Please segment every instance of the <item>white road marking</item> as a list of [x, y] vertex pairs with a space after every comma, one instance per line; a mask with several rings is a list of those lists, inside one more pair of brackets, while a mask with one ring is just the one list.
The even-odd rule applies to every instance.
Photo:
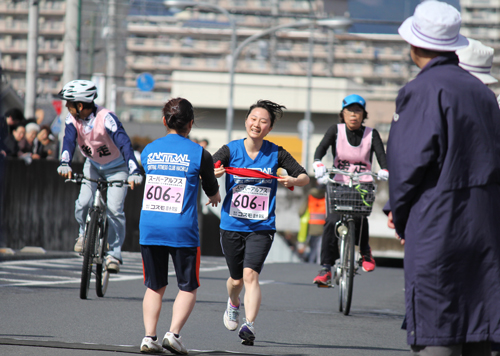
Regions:
[[[0, 274], [3, 276], [0, 279], [0, 288], [5, 287], [51, 286], [65, 284], [78, 284], [82, 281], [80, 280], [82, 260], [75, 258], [69, 258], [66, 259], [26, 260], [16, 261], [11, 261], [0, 263]], [[142, 258], [135, 256], [129, 256], [132, 258], [125, 258], [126, 268], [121, 268], [120, 274], [110, 274], [110, 280], [113, 283], [122, 281], [143, 280], [143, 275]], [[219, 262], [208, 260], [210, 261], [200, 263], [205, 267], [200, 267], [200, 272], [210, 272], [228, 269], [226, 265]], [[175, 271], [172, 264], [172, 270], [167, 274], [170, 276], [175, 276]], [[93, 274], [90, 281], [95, 283], [95, 278]], [[60, 274], [63, 272], [67, 276], [55, 275], [55, 273]], [[35, 270], [38, 274], [32, 274]], [[19, 279], [23, 277], [26, 279]]]

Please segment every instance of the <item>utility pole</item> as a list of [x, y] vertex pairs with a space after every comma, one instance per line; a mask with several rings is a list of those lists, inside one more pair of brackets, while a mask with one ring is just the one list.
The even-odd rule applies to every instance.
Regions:
[[116, 110], [116, 83], [115, 85], [116, 70], [116, 4], [115, 0], [109, 0], [108, 7], [108, 27], [107, 50], [107, 62], [106, 85], [106, 106], [110, 111], [115, 112]]
[[26, 77], [25, 102], [25, 107], [24, 114], [26, 118], [35, 118], [35, 113], [36, 96], [37, 62], [38, 48], [37, 44], [38, 38], [38, 28], [39, 6], [38, 0], [30, 0], [29, 7], [28, 22], [28, 43], [27, 54]]
[[[79, 0], [66, 0], [65, 31], [64, 38], [63, 73], [61, 87], [70, 81], [78, 79], [78, 64], [79, 60], [78, 43], [79, 33], [78, 24]], [[61, 118], [61, 130], [59, 134], [59, 142], [63, 141], [65, 126], [65, 118], [68, 112], [65, 106], [63, 105], [60, 118]]]
[[[307, 83], [306, 104], [306, 108], [304, 118], [304, 124], [305, 132], [303, 137], [302, 152], [302, 165], [306, 170], [310, 169], [309, 164], [309, 156], [310, 136], [312, 135], [311, 128], [313, 127], [311, 117], [312, 84], [313, 68], [313, 59], [314, 41], [314, 37], [315, 29], [313, 23], [309, 27], [310, 32], [308, 45], [309, 51], [308, 51], [307, 74]], [[313, 19], [314, 17], [314, 9], [311, 0], [309, 0], [310, 14], [310, 18]]]
[[63, 85], [72, 80], [78, 79], [78, 63], [79, 59], [78, 46], [78, 41], [79, 37], [78, 32], [78, 20], [79, 16], [78, 11], [78, 6], [79, 0], [66, 0], [65, 32], [64, 39], [64, 54], [63, 61], [64, 59], [62, 85]]

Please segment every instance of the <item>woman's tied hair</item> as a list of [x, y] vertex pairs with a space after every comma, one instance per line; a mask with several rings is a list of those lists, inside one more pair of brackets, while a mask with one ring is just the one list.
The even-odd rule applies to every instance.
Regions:
[[168, 128], [173, 129], [180, 133], [185, 132], [189, 123], [194, 120], [194, 112], [192, 104], [187, 100], [183, 98], [175, 98], [168, 101], [165, 105], [162, 111], [166, 121]]
[[266, 110], [269, 114], [271, 119], [271, 127], [273, 127], [275, 121], [280, 119], [283, 115], [283, 109], [286, 109], [286, 107], [282, 105], [280, 105], [268, 100], [258, 100], [257, 102], [250, 107], [246, 115], [246, 118], [250, 115], [251, 111], [256, 108], [262, 108]]

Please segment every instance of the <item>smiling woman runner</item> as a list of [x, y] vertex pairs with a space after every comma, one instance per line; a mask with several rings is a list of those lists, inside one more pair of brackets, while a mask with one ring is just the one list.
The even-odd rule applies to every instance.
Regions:
[[265, 100], [260, 100], [249, 108], [245, 122], [246, 138], [233, 141], [219, 149], [214, 155], [214, 162], [220, 161], [221, 165], [215, 169], [215, 177], [220, 177], [226, 172], [224, 167], [245, 168], [256, 170], [276, 176], [278, 168], [283, 168], [288, 172], [289, 176], [281, 176], [277, 179], [240, 177], [236, 175], [226, 174], [226, 188], [227, 194], [222, 205], [220, 231], [222, 248], [230, 273], [227, 283], [227, 288], [229, 297], [223, 319], [225, 327], [230, 330], [238, 329], [239, 321], [240, 294], [244, 285], [245, 289], [244, 303], [246, 320], [238, 331], [244, 345], [253, 345], [255, 337], [255, 328], [254, 323], [261, 304], [261, 292], [259, 284], [259, 275], [274, 238], [275, 230], [275, 214], [277, 182], [288, 188], [307, 185], [309, 178], [304, 168], [284, 149], [264, 139], [273, 128], [275, 121], [282, 117], [284, 106]]
[[[141, 160], [146, 173], [146, 180], [143, 203], [140, 220], [140, 241], [144, 270], [144, 282], [147, 288], [143, 302], [143, 315], [146, 335], [141, 344], [140, 352], [153, 353], [163, 351], [162, 346], [177, 354], [187, 354], [187, 349], [183, 344], [179, 334], [195, 305], [197, 289], [199, 285], [200, 243], [197, 218], [197, 199], [200, 175], [203, 189], [209, 198], [207, 205], [217, 206], [221, 200], [213, 170], [212, 158], [209, 152], [187, 138], [194, 123], [193, 107], [187, 99], [176, 98], [168, 101], [163, 109], [163, 123], [167, 128], [167, 135], [147, 145], [141, 155]], [[174, 303], [170, 329], [165, 335], [161, 345], [157, 340], [156, 329], [162, 305], [162, 300], [168, 281], [168, 273], [169, 255], [171, 255], [177, 278], [179, 291]]]

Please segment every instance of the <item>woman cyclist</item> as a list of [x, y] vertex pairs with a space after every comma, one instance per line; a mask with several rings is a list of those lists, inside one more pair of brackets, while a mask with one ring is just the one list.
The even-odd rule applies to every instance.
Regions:
[[[381, 179], [387, 179], [389, 175], [383, 143], [377, 130], [364, 126], [363, 122], [367, 119], [366, 102], [361, 96], [354, 94], [344, 98], [342, 104], [342, 110], [339, 115], [341, 123], [331, 126], [326, 133], [315, 151], [313, 166], [316, 178], [323, 177], [326, 173], [326, 169], [321, 160], [330, 146], [334, 159], [334, 164], [336, 168], [353, 172], [371, 171], [373, 151], [375, 153], [381, 169], [378, 174]], [[318, 285], [331, 285], [331, 267], [339, 257], [338, 243], [335, 232], [336, 222], [340, 220], [340, 214], [328, 214], [322, 239], [321, 256], [321, 262], [322, 268], [313, 282]], [[360, 253], [362, 257], [362, 268], [366, 273], [375, 270], [375, 262], [372, 256], [369, 241], [368, 221], [366, 217], [355, 217], [356, 236], [359, 236], [359, 230], [362, 223], [361, 239], [359, 243]], [[348, 176], [336, 175], [335, 180], [342, 183], [348, 183]], [[370, 176], [360, 177], [360, 181], [373, 181]]]
[[226, 175], [226, 196], [222, 205], [220, 230], [222, 247], [230, 273], [227, 283], [228, 299], [227, 306], [223, 319], [225, 327], [230, 330], [235, 330], [239, 324], [240, 293], [245, 286], [244, 300], [246, 321], [238, 331], [244, 345], [253, 345], [255, 337], [255, 322], [261, 303], [261, 292], [259, 284], [259, 275], [266, 257], [271, 247], [276, 229], [275, 224], [275, 214], [277, 183], [279, 182], [286, 187], [301, 186], [308, 184], [309, 178], [306, 172], [286, 150], [264, 139], [272, 129], [274, 124], [283, 114], [284, 106], [265, 100], [260, 100], [249, 108], [245, 121], [246, 138], [233, 141], [219, 149], [214, 155], [214, 162], [223, 164], [214, 170], [217, 178], [226, 172], [225, 167], [246, 168], [276, 176], [278, 168], [284, 168], [290, 175], [282, 176], [277, 180], [266, 178], [245, 178], [230, 174]]

